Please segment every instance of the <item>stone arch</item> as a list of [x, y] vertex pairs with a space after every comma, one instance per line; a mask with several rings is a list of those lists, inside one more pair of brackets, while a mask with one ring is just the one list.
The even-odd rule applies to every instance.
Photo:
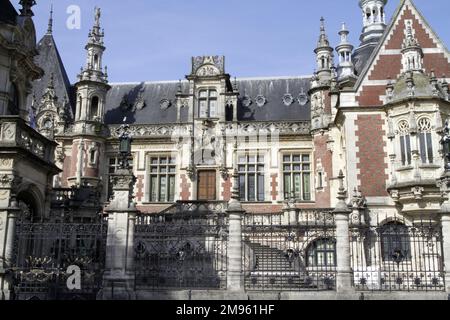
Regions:
[[[23, 211], [21, 212], [26, 215], [21, 217], [33, 221], [37, 221], [41, 220], [44, 216], [45, 199], [41, 192], [36, 185], [32, 184], [24, 184], [19, 187], [17, 194], [17, 201], [19, 206]], [[27, 209], [30, 212], [26, 212]]]

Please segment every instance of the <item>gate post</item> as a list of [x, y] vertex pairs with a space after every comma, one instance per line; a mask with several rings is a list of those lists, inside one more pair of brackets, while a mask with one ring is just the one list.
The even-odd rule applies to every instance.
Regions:
[[440, 186], [442, 191], [444, 195], [444, 200], [441, 206], [440, 214], [441, 214], [442, 237], [443, 255], [443, 264], [444, 278], [446, 290], [447, 293], [450, 294], [450, 171], [446, 171], [438, 182], [438, 186]]
[[244, 292], [244, 282], [242, 261], [243, 257], [242, 252], [242, 224], [243, 216], [245, 213], [239, 200], [239, 191], [237, 170], [235, 170], [233, 174], [233, 188], [231, 200], [230, 199], [227, 212], [229, 223], [229, 229], [228, 246], [227, 250], [228, 254], [227, 269], [227, 290], [235, 292]]
[[135, 280], [134, 259], [134, 231], [137, 213], [136, 205], [133, 199], [133, 192], [136, 179], [129, 164], [128, 159], [131, 154], [131, 143], [132, 139], [129, 130], [129, 126], [124, 124], [119, 129], [120, 134], [119, 139], [120, 143], [119, 148], [120, 164], [119, 168], [115, 174], [111, 175], [111, 181], [113, 184], [113, 199], [105, 211], [108, 213], [108, 229], [106, 249], [106, 253], [105, 272], [103, 278], [103, 287], [99, 294], [98, 298], [102, 300], [133, 300], [137, 298], [134, 289]]
[[11, 275], [8, 275], [8, 270], [13, 266], [14, 252], [14, 242], [16, 234], [16, 220], [20, 210], [17, 203], [15, 194], [17, 186], [20, 183], [21, 179], [13, 175], [9, 176], [5, 176], [1, 191], [7, 196], [0, 200], [0, 206], [7, 209], [0, 211], [0, 300], [11, 300], [11, 282], [12, 280]]
[[132, 199], [132, 192], [135, 182], [135, 178], [131, 171], [119, 169], [116, 174], [112, 175], [114, 198], [105, 210], [108, 214], [108, 229], [106, 249], [105, 273], [103, 279], [103, 288], [99, 297], [102, 300], [135, 300], [134, 283], [135, 278], [134, 267], [134, 231], [137, 213], [138, 212]]
[[345, 202], [347, 193], [344, 187], [344, 176], [341, 169], [338, 179], [340, 185], [337, 199], [339, 200], [333, 213], [334, 213], [336, 226], [336, 244], [337, 264], [336, 287], [337, 293], [350, 293], [353, 289], [352, 282], [352, 275], [350, 253], [349, 224], [349, 216], [351, 211]]

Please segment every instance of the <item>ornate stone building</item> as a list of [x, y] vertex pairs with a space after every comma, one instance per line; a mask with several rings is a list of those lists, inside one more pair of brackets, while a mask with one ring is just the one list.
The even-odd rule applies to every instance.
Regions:
[[[33, 219], [45, 221], [57, 200], [65, 204], [73, 222], [84, 222], [100, 215], [109, 216], [106, 276], [101, 298], [114, 298], [107, 290], [116, 283], [121, 298], [155, 297], [149, 287], [174, 288], [173, 278], [161, 276], [159, 268], [174, 271], [169, 261], [183, 261], [188, 253], [202, 257], [208, 251], [211, 271], [193, 264], [199, 274], [214, 274], [214, 281], [197, 285], [203, 288], [222, 288], [222, 281], [228, 290], [299, 291], [330, 290], [339, 294], [359, 295], [358, 291], [431, 291], [436, 298], [449, 291], [450, 239], [446, 208], [445, 152], [441, 143], [450, 114], [449, 91], [450, 53], [411, 0], [402, 0], [389, 23], [384, 8], [388, 0], [359, 0], [364, 24], [359, 45], [350, 44], [345, 23], [332, 38], [322, 17], [315, 51], [317, 65], [313, 76], [235, 79], [226, 70], [225, 56], [192, 57], [192, 67], [183, 81], [109, 84], [100, 9], [96, 9], [94, 22], [85, 49], [86, 61], [75, 84], [70, 84], [52, 32], [52, 16], [47, 31], [36, 47], [31, 8], [33, 1], [21, 1], [23, 9], [18, 15], [7, 0], [3, 0], [0, 15], [0, 95], [1, 129], [0, 257], [11, 255], [13, 236], [5, 231], [6, 221], [21, 210], [32, 210]], [[149, 228], [156, 225], [166, 228], [177, 220], [177, 214], [203, 211], [216, 214], [227, 213], [226, 221], [211, 219], [228, 230], [227, 251], [221, 247], [222, 233], [199, 240], [194, 233], [176, 242], [166, 229], [166, 243], [156, 239]], [[120, 155], [124, 125], [133, 142], [126, 166]], [[135, 256], [115, 243], [111, 233], [118, 234], [117, 241], [134, 241]], [[427, 236], [419, 236], [417, 230], [424, 230], [424, 220], [429, 224]], [[132, 230], [127, 223], [136, 219], [137, 227]], [[179, 287], [197, 288], [194, 282]], [[5, 284], [3, 288], [5, 298], [9, 294]]]

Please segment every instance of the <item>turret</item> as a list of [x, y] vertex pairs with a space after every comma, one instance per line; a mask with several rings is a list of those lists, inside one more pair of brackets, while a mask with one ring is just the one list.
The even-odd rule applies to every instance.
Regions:
[[338, 81], [341, 82], [348, 80], [355, 79], [355, 71], [352, 59], [353, 46], [348, 40], [349, 31], [348, 31], [344, 22], [341, 29], [338, 33], [340, 37], [340, 44], [336, 47], [336, 51], [339, 57], [339, 61], [337, 69], [338, 77]]
[[318, 43], [316, 48], [314, 51], [316, 55], [317, 69], [317, 76], [320, 82], [329, 81], [332, 75], [333, 57], [334, 59], [333, 53], [333, 49], [330, 45], [325, 29], [324, 18], [322, 17], [321, 19], [320, 34]]
[[110, 88], [108, 84], [107, 75], [107, 68], [103, 68], [102, 61], [105, 49], [103, 40], [104, 36], [104, 32], [100, 30], [100, 20], [101, 12], [99, 8], [95, 8], [95, 22], [93, 28], [89, 33], [89, 39], [85, 48], [87, 52], [86, 64], [78, 76], [78, 81], [75, 85], [77, 90], [77, 98], [75, 122], [86, 121], [98, 122], [103, 123], [106, 96], [107, 92]]
[[376, 43], [382, 37], [384, 32], [386, 28], [386, 17], [384, 9], [387, 3], [387, 0], [360, 0], [359, 5], [362, 10], [363, 20], [363, 29], [362, 34], [360, 39], [362, 45], [375, 42]]
[[415, 37], [413, 33], [413, 29], [410, 21], [406, 23], [406, 37], [402, 45], [402, 60], [403, 72], [412, 71], [423, 71], [423, 58], [424, 56], [423, 51], [418, 41]]

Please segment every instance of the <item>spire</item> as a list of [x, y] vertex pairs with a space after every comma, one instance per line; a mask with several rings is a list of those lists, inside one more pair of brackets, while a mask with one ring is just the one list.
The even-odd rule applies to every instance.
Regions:
[[318, 43], [317, 48], [325, 47], [329, 47], [329, 42], [328, 38], [326, 34], [325, 25], [325, 20], [322, 16], [320, 20], [321, 23], [320, 30], [320, 35]]
[[81, 72], [78, 76], [79, 80], [87, 80], [100, 82], [107, 83], [107, 69], [103, 70], [102, 61], [104, 52], [106, 48], [104, 46], [104, 31], [100, 31], [100, 27], [101, 9], [96, 7], [95, 10], [95, 15], [93, 28], [89, 31], [88, 42], [85, 48], [87, 51], [87, 55], [86, 64], [84, 68], [82, 68]]
[[413, 27], [411, 21], [405, 21], [405, 37], [404, 41], [402, 45], [402, 58], [403, 72], [414, 71], [423, 71], [423, 51], [420, 45], [413, 32]]
[[354, 76], [355, 76], [354, 67], [352, 59], [353, 46], [348, 40], [349, 31], [348, 30], [345, 23], [342, 23], [341, 29], [338, 33], [340, 37], [340, 44], [335, 48], [339, 56], [338, 73], [338, 79], [341, 80]]
[[53, 31], [53, 5], [52, 3], [51, 8], [50, 15], [48, 25], [47, 33], [48, 35], [52, 35]]
[[331, 67], [333, 64], [333, 48], [331, 48], [325, 28], [325, 19], [322, 17], [320, 20], [320, 34], [316, 49], [314, 51], [316, 55], [317, 67], [318, 67], [317, 74], [320, 80], [329, 80], [331, 77]]

